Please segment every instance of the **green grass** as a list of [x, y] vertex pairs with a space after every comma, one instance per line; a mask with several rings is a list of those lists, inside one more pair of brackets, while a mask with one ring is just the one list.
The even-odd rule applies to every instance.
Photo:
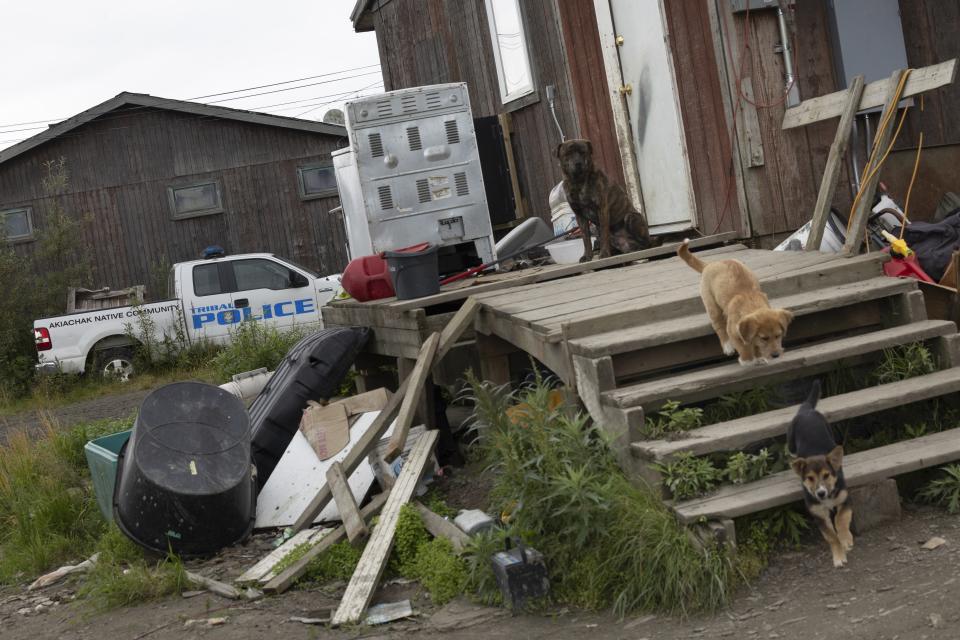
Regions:
[[188, 379], [212, 383], [219, 379], [210, 365], [202, 366], [158, 372], [143, 372], [124, 382], [107, 379], [94, 375], [85, 375], [81, 376], [61, 374], [39, 376], [30, 394], [25, 396], [0, 395], [0, 416], [51, 409], [111, 395], [150, 389], [173, 382]]
[[[546, 556], [554, 600], [597, 610], [609, 608], [619, 615], [642, 611], [682, 614], [719, 609], [726, 604], [736, 573], [721, 548], [698, 548], [657, 495], [632, 485], [617, 466], [603, 433], [581, 416], [569, 417], [563, 407], [550, 409], [549, 386], [540, 380], [513, 396], [474, 379], [470, 380], [476, 408], [479, 443], [496, 474], [492, 495], [492, 512], [509, 512], [511, 531]], [[476, 552], [468, 558], [468, 585], [488, 601], [496, 599], [488, 552], [497, 545], [495, 536], [475, 540]], [[516, 426], [505, 415], [505, 407], [520, 400], [530, 407]]]
[[14, 433], [0, 449], [0, 585], [23, 584], [63, 564], [80, 562], [98, 551], [100, 556], [96, 567], [83, 578], [79, 594], [86, 605], [100, 611], [178, 592], [185, 584], [182, 565], [176, 557], [159, 562], [147, 559], [141, 550], [102, 518], [97, 506], [83, 450], [87, 440], [130, 428], [132, 419], [82, 423], [65, 430], [47, 414], [40, 414], [46, 428], [40, 438], [32, 438], [24, 433]]
[[960, 512], [960, 464], [952, 464], [940, 468], [940, 476], [930, 481], [918, 494], [917, 498], [924, 502], [944, 507], [948, 513], [953, 514]]

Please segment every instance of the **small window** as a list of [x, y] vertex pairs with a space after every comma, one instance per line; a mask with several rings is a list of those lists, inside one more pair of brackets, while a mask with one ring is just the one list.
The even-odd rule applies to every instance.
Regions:
[[333, 196], [338, 194], [334, 168], [328, 165], [321, 166], [305, 166], [297, 168], [300, 193], [301, 199], [309, 199]]
[[168, 187], [168, 194], [172, 217], [176, 219], [193, 217], [219, 213], [223, 212], [220, 187], [217, 181], [180, 187]]
[[220, 281], [219, 272], [219, 268], [217, 263], [198, 265], [193, 268], [193, 281], [194, 291], [196, 295], [201, 296], [215, 295], [225, 293]]
[[486, 0], [487, 15], [490, 29], [502, 103], [506, 104], [511, 101], [533, 92], [533, 86], [525, 34], [518, 0]]
[[292, 273], [290, 269], [273, 261], [263, 259], [233, 260], [234, 273], [236, 282], [236, 290], [241, 291], [257, 289], [264, 289], [279, 290], [291, 288]]
[[32, 213], [29, 207], [0, 211], [0, 216], [3, 222], [3, 230], [5, 239], [9, 241], [18, 241], [33, 240], [33, 234]]

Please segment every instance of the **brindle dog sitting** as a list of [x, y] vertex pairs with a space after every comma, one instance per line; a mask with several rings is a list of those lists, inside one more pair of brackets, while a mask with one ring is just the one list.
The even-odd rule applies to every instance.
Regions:
[[565, 194], [581, 230], [585, 249], [581, 262], [591, 261], [593, 252], [589, 222], [596, 224], [600, 234], [600, 258], [608, 257], [615, 253], [626, 253], [648, 248], [655, 245], [651, 241], [645, 219], [634, 207], [623, 188], [613, 182], [593, 163], [591, 142], [587, 140], [570, 140], [559, 145], [557, 152], [561, 167]]

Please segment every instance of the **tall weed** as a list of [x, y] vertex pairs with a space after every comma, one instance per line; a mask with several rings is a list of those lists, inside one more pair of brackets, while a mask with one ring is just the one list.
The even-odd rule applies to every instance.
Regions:
[[264, 367], [270, 370], [274, 370], [292, 346], [307, 334], [307, 329], [295, 328], [286, 332], [260, 322], [248, 321], [239, 324], [231, 331], [231, 343], [212, 359], [212, 365], [217, 378], [222, 381], [229, 381], [233, 375]]
[[[469, 377], [476, 408], [475, 423], [480, 445], [497, 476], [492, 493], [494, 511], [510, 513], [509, 523], [513, 531], [546, 556], [554, 597], [570, 604], [593, 608], [611, 608], [620, 615], [645, 610], [684, 614], [721, 607], [727, 601], [733, 573], [724, 552], [720, 548], [698, 549], [657, 495], [631, 485], [615, 462], [605, 435], [582, 415], [568, 416], [563, 407], [554, 407], [550, 401], [550, 385], [540, 378], [516, 395]], [[480, 596], [492, 600], [489, 557], [474, 556], [469, 561], [471, 586], [486, 589]], [[505, 411], [513, 402], [525, 402], [528, 409], [511, 421]], [[483, 538], [484, 547], [492, 547], [498, 540]]]

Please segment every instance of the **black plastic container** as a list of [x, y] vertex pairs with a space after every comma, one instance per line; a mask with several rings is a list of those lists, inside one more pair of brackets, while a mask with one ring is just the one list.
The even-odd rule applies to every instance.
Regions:
[[162, 554], [170, 550], [185, 556], [205, 555], [243, 540], [252, 530], [256, 512], [256, 495], [249, 441], [249, 420], [241, 400], [218, 387], [196, 382], [179, 382], [154, 390], [143, 402], [129, 440], [118, 456], [117, 475], [113, 499], [114, 520], [126, 535], [141, 546]]
[[260, 489], [264, 486], [299, 427], [302, 414], [309, 400], [334, 397], [360, 350], [365, 346], [370, 334], [369, 328], [339, 328], [323, 329], [302, 339], [291, 348], [266, 386], [249, 407], [251, 427], [251, 448]]
[[388, 265], [388, 270], [398, 299], [414, 299], [439, 293], [440, 287], [438, 251], [438, 247], [427, 244], [420, 250], [421, 244], [404, 251], [388, 251], [384, 252]]

